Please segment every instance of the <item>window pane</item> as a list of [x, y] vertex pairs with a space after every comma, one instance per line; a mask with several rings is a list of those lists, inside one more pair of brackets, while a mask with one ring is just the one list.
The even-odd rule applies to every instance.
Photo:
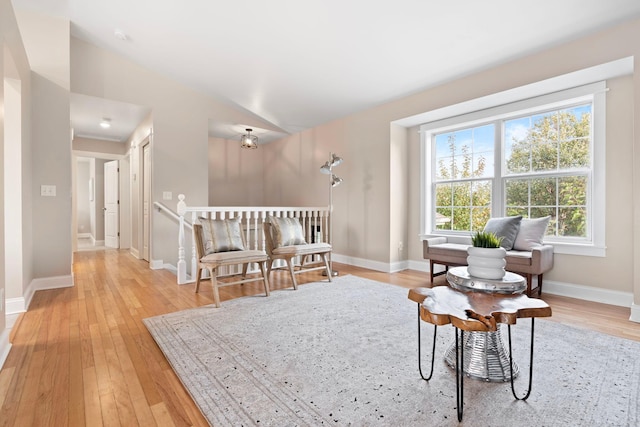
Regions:
[[468, 206], [464, 208], [455, 208], [451, 211], [453, 211], [453, 219], [452, 230], [463, 231], [470, 230], [470, 220], [471, 210]]
[[490, 216], [491, 210], [491, 180], [485, 180], [481, 181], [471, 181], [437, 184], [435, 186], [435, 192], [436, 196], [435, 225], [436, 229], [446, 230], [469, 231], [482, 229]]
[[528, 180], [520, 179], [508, 179], [505, 184], [506, 188], [506, 203], [507, 207], [516, 206], [529, 206], [529, 187]]
[[543, 178], [541, 179], [531, 179], [530, 182], [531, 206], [556, 206], [556, 178]]
[[494, 125], [490, 124], [474, 128], [464, 129], [435, 135], [435, 176], [436, 180], [464, 179], [494, 176], [494, 148], [495, 144]]
[[437, 208], [435, 221], [436, 225], [436, 229], [445, 230], [451, 230], [452, 221], [451, 220], [453, 215], [450, 207], [445, 208]]
[[491, 211], [490, 207], [476, 207], [471, 209], [472, 220], [471, 225], [471, 229], [468, 231], [478, 231], [483, 230], [485, 225], [488, 221], [491, 216]]
[[523, 173], [530, 171], [530, 155], [531, 145], [528, 137], [531, 127], [531, 119], [527, 117], [518, 119], [505, 121], [504, 127], [505, 137], [505, 161], [507, 173]]
[[557, 170], [558, 164], [558, 146], [556, 142], [547, 140], [543, 141], [532, 141], [531, 150], [531, 157], [532, 169], [534, 172], [543, 171], [552, 171]]
[[575, 237], [586, 237], [586, 208], [568, 207], [566, 208], [559, 208], [558, 225], [558, 236]]
[[590, 166], [590, 127], [591, 105], [583, 105], [564, 110], [535, 115], [528, 117], [505, 121], [505, 161], [507, 174], [551, 171]]
[[461, 183], [453, 183], [453, 206], [463, 206], [468, 207], [471, 203], [471, 182], [463, 182]]
[[584, 176], [576, 176], [572, 177], [563, 177], [558, 180], [559, 198], [559, 206], [573, 206], [582, 207], [586, 205], [587, 197], [587, 178]]
[[452, 184], [448, 183], [443, 184], [436, 184], [435, 188], [436, 200], [436, 208], [444, 206], [451, 206], [452, 202]]
[[528, 208], [523, 206], [515, 206], [513, 207], [508, 207], [506, 211], [506, 215], [509, 216], [514, 216], [521, 215], [524, 217], [528, 217]]
[[581, 138], [561, 142], [559, 146], [559, 165], [560, 169], [582, 168], [590, 166], [590, 140], [587, 138]]
[[556, 112], [551, 112], [531, 116], [532, 126], [527, 137], [533, 142], [548, 142], [557, 141], [558, 137], [558, 122], [557, 124], [558, 117]]
[[482, 181], [473, 181], [471, 187], [471, 193], [472, 197], [470, 205], [475, 206], [482, 206], [489, 207], [491, 203], [491, 181], [487, 180]]

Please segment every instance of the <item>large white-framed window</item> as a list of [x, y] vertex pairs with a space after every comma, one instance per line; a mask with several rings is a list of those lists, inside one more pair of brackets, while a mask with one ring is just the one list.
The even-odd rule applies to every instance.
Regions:
[[605, 82], [599, 82], [421, 125], [423, 152], [423, 229], [425, 235], [447, 235], [453, 240], [467, 238], [473, 231], [481, 229], [491, 216], [518, 215], [529, 218], [552, 217], [544, 241], [554, 245], [558, 253], [604, 256], [605, 204]]

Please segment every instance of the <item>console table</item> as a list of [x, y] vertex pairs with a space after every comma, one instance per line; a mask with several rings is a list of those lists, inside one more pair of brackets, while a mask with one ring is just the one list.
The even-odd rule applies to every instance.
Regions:
[[[513, 369], [508, 369], [513, 396], [518, 400], [525, 400], [530, 396], [532, 382], [534, 342], [534, 318], [551, 316], [551, 308], [542, 300], [529, 298], [525, 295], [480, 291], [461, 291], [445, 286], [440, 286], [433, 288], [414, 288], [409, 291], [408, 298], [418, 304], [418, 355], [420, 376], [428, 382], [433, 374], [437, 330], [437, 326], [451, 324], [455, 327], [455, 341], [454, 345], [456, 380], [456, 391], [458, 420], [462, 421], [463, 411], [463, 396], [464, 374], [463, 367], [465, 346], [460, 344], [464, 341], [465, 332], [498, 332], [498, 324], [507, 324], [508, 330], [509, 366], [513, 366], [511, 339], [511, 325], [516, 324], [517, 318], [531, 318], [531, 336], [529, 378], [528, 389], [523, 397], [518, 397], [514, 388]], [[434, 325], [434, 332], [430, 374], [426, 378], [422, 371], [420, 324], [421, 320]]]

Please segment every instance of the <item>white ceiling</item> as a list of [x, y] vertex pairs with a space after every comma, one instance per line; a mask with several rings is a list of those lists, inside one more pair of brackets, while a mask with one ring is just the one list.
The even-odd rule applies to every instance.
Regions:
[[[640, 0], [538, 0], [534, 2], [507, 0], [476, 1], [391, 0], [193, 0], [188, 2], [173, 0], [117, 0], [103, 1], [77, 0], [13, 0], [14, 7], [34, 9], [70, 19], [74, 36], [118, 53], [146, 67], [253, 114], [272, 124], [272, 130], [256, 132], [264, 141], [309, 128], [545, 48], [623, 21], [640, 17]], [[236, 138], [238, 124], [212, 122], [209, 130], [213, 136]], [[79, 95], [73, 98], [72, 122], [82, 123], [76, 114], [89, 114]], [[124, 41], [114, 36], [116, 29], [128, 36]]]

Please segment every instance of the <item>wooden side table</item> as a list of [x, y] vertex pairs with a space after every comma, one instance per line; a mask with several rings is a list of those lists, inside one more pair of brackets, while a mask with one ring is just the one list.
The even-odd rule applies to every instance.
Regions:
[[[506, 324], [508, 328], [509, 366], [513, 366], [511, 339], [511, 325], [516, 324], [517, 318], [531, 318], [531, 339], [528, 389], [523, 397], [518, 397], [514, 388], [513, 369], [509, 369], [512, 394], [518, 400], [525, 400], [530, 396], [532, 381], [534, 345], [534, 318], [551, 316], [551, 308], [542, 300], [529, 298], [525, 295], [484, 292], [464, 292], [452, 289], [446, 286], [432, 288], [414, 288], [409, 291], [408, 298], [418, 304], [418, 355], [420, 376], [428, 382], [433, 374], [437, 326], [451, 324], [455, 327], [455, 363], [457, 408], [458, 420], [462, 421], [463, 411], [463, 396], [464, 374], [463, 368], [464, 354], [464, 332], [498, 332], [498, 324]], [[422, 372], [420, 320], [434, 324], [434, 332], [430, 374], [426, 378]]]

